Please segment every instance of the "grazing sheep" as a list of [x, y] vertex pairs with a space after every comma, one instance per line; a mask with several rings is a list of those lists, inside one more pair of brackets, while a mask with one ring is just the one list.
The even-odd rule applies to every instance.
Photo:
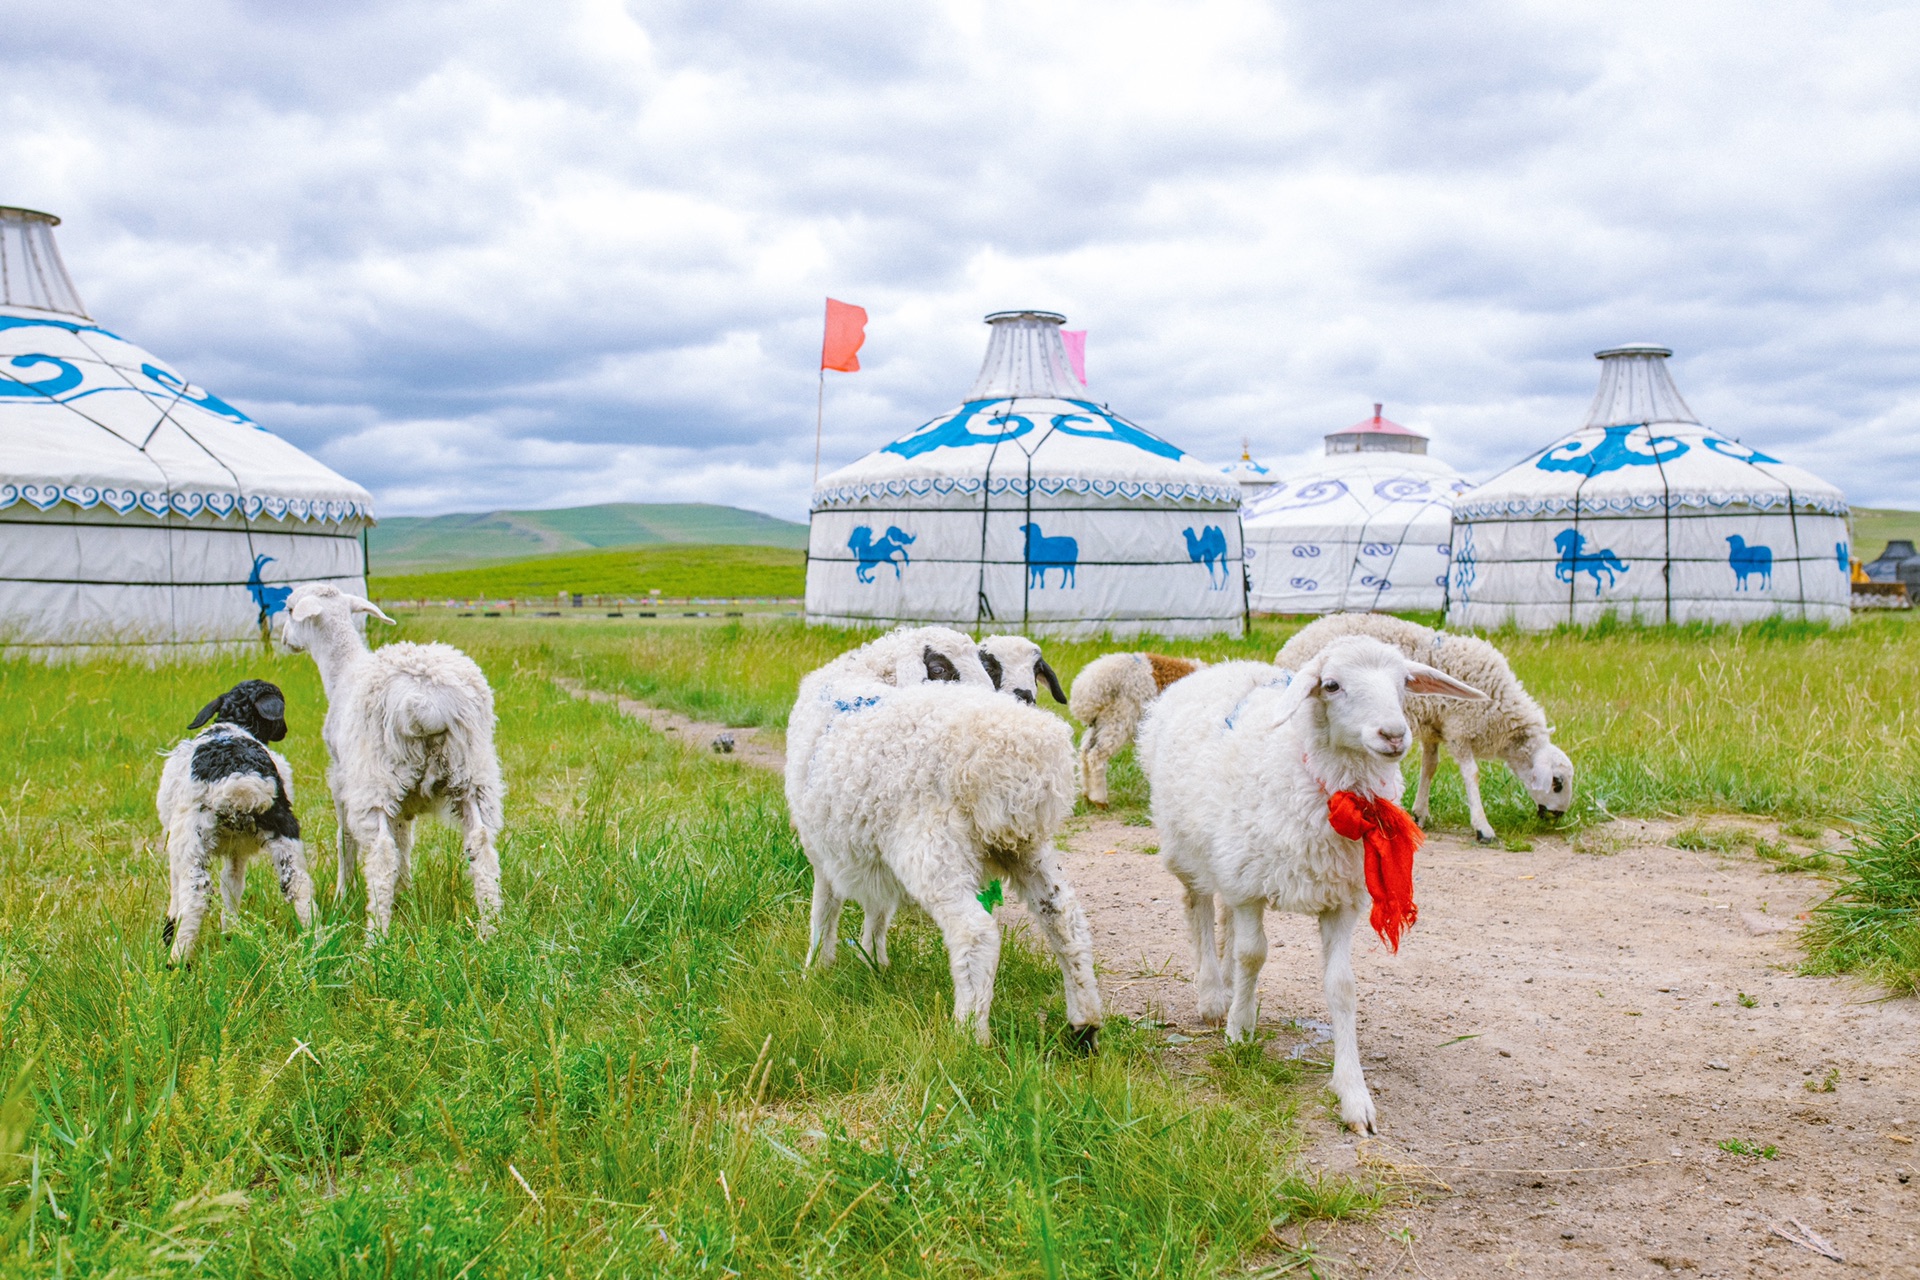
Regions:
[[336, 895], [345, 896], [358, 850], [364, 849], [369, 939], [377, 940], [388, 932], [396, 887], [409, 877], [413, 819], [432, 811], [460, 827], [479, 916], [479, 936], [490, 936], [502, 904], [496, 839], [502, 823], [504, 788], [494, 744], [495, 717], [492, 692], [480, 668], [459, 650], [443, 644], [396, 643], [371, 651], [352, 620], [364, 613], [392, 622], [375, 604], [322, 583], [297, 587], [288, 604], [283, 643], [291, 651], [312, 653], [330, 701], [323, 732], [331, 760], [328, 776], [340, 822]]
[[1295, 669], [1334, 639], [1349, 635], [1368, 635], [1397, 647], [1407, 656], [1438, 669], [1487, 693], [1489, 702], [1473, 704], [1421, 697], [1409, 701], [1406, 714], [1422, 744], [1422, 765], [1412, 812], [1423, 828], [1430, 822], [1431, 789], [1442, 743], [1460, 767], [1474, 832], [1482, 844], [1498, 839], [1485, 813], [1479, 785], [1479, 760], [1490, 758], [1502, 760], [1527, 789], [1541, 818], [1558, 818], [1572, 805], [1574, 772], [1570, 757], [1551, 741], [1552, 730], [1541, 707], [1525, 690], [1498, 649], [1480, 638], [1444, 633], [1383, 614], [1349, 613], [1323, 617], [1293, 636], [1279, 652], [1276, 664]]
[[170, 870], [170, 899], [163, 937], [171, 945], [170, 962], [181, 965], [190, 959], [208, 906], [213, 861], [220, 858], [224, 923], [230, 927], [240, 909], [249, 862], [263, 851], [272, 859], [282, 891], [304, 927], [311, 924], [313, 891], [292, 807], [292, 776], [287, 761], [264, 744], [285, 738], [284, 695], [273, 683], [248, 679], [206, 705], [188, 727], [195, 731], [213, 721], [204, 731], [179, 743], [168, 753], [157, 792], [156, 811], [165, 831]]
[[1091, 804], [1104, 808], [1108, 803], [1107, 770], [1110, 760], [1133, 741], [1138, 724], [1147, 708], [1170, 684], [1207, 665], [1200, 661], [1147, 653], [1117, 653], [1103, 656], [1086, 665], [1074, 679], [1069, 704], [1072, 715], [1084, 725], [1080, 747], [1086, 796]]
[[[1292, 675], [1263, 663], [1233, 661], [1178, 681], [1157, 701], [1141, 729], [1139, 751], [1152, 790], [1152, 813], [1166, 867], [1181, 881], [1196, 955], [1199, 1016], [1210, 1023], [1225, 1019], [1228, 1039], [1244, 1039], [1256, 1025], [1256, 983], [1266, 955], [1264, 912], [1269, 908], [1318, 916], [1324, 981], [1334, 1032], [1333, 1087], [1346, 1125], [1372, 1132], [1376, 1114], [1360, 1068], [1356, 1037], [1356, 998], [1350, 939], [1364, 900], [1373, 896], [1372, 924], [1392, 948], [1415, 918], [1411, 870], [1421, 833], [1392, 800], [1401, 791], [1398, 764], [1413, 740], [1402, 706], [1407, 692], [1480, 699], [1478, 691], [1375, 640], [1357, 636], [1335, 642]], [[1220, 901], [1220, 940], [1215, 940], [1215, 897]]]
[[789, 720], [786, 783], [790, 814], [815, 874], [808, 965], [833, 963], [840, 914], [847, 899], [861, 903], [865, 916], [862, 946], [875, 965], [887, 964], [886, 935], [893, 914], [908, 901], [923, 907], [942, 931], [954, 984], [954, 1018], [984, 1043], [1000, 946], [999, 928], [978, 895], [986, 881], [1002, 878], [1020, 895], [1064, 973], [1068, 1021], [1083, 1045], [1091, 1047], [1102, 1016], [1089, 926], [1057, 863], [1052, 837], [1071, 811], [1077, 789], [1070, 731], [1063, 720], [996, 692], [972, 642], [958, 632], [931, 626], [896, 631], [813, 672], [803, 680]]
[[1039, 645], [1024, 636], [1012, 635], [997, 635], [984, 638], [978, 644], [981, 660], [996, 688], [1030, 705], [1036, 705], [1040, 681], [1044, 681], [1055, 702], [1064, 705], [1069, 701], [1056, 674], [1045, 660]]

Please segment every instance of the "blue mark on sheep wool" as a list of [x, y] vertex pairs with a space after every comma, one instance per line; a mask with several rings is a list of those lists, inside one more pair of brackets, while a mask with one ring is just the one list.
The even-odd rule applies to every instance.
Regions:
[[1736, 590], [1748, 590], [1748, 578], [1756, 574], [1761, 578], [1761, 589], [1770, 589], [1773, 557], [1771, 549], [1764, 545], [1748, 545], [1740, 535], [1729, 535], [1726, 540], [1730, 547], [1729, 564], [1736, 575]]
[[856, 577], [859, 582], [873, 584], [875, 569], [884, 564], [891, 565], [895, 570], [897, 582], [901, 577], [901, 566], [912, 563], [906, 549], [917, 538], [891, 525], [879, 540], [874, 539], [871, 527], [862, 525], [855, 528], [847, 544], [857, 557]]
[[880, 702], [879, 696], [858, 696], [850, 700], [842, 700], [836, 699], [834, 703], [835, 709], [840, 712], [852, 712], [876, 705]]
[[1057, 568], [1061, 571], [1061, 585], [1063, 589], [1077, 587], [1078, 543], [1070, 536], [1046, 537], [1038, 524], [1024, 524], [1019, 527], [1026, 537], [1025, 558], [1029, 573], [1028, 587], [1045, 589], [1047, 570]]
[[1229, 576], [1228, 547], [1223, 528], [1219, 526], [1204, 526], [1198, 537], [1190, 527], [1183, 530], [1190, 562], [1204, 564], [1207, 570], [1212, 591], [1225, 588]]
[[262, 578], [262, 569], [265, 564], [274, 562], [272, 557], [259, 553], [254, 559], [253, 566], [246, 587], [259, 610], [261, 622], [284, 609], [293, 588], [266, 585]]
[[1772, 463], [1777, 464], [1780, 460], [1738, 443], [1709, 436], [1705, 436], [1702, 442], [1710, 450], [1727, 457], [1750, 463]]
[[1644, 424], [1628, 424], [1606, 427], [1603, 440], [1583, 451], [1579, 441], [1570, 441], [1549, 449], [1536, 463], [1537, 469], [1548, 471], [1565, 471], [1591, 476], [1631, 466], [1650, 466], [1675, 459], [1687, 452], [1690, 446], [1670, 436], [1651, 437], [1647, 442], [1650, 452], [1630, 447], [1627, 442], [1628, 433], [1644, 429]]
[[[13, 368], [25, 371], [33, 369], [38, 380], [33, 381], [11, 374], [0, 375], [0, 397], [56, 397], [79, 386], [83, 379], [82, 371], [71, 363], [48, 354], [26, 354], [13, 357], [7, 363]], [[55, 371], [48, 375], [41, 366], [51, 366]]]
[[[1052, 416], [1051, 425], [1062, 433], [1085, 438], [1104, 439], [1126, 444], [1167, 459], [1177, 460], [1185, 456], [1179, 448], [1110, 413], [1092, 402], [1079, 400], [1066, 401], [1082, 410], [1084, 414], [1061, 414]], [[1068, 425], [1072, 423], [1092, 423], [1095, 417], [1105, 424], [1106, 430], [1090, 426], [1086, 429]]]
[[1586, 537], [1570, 527], [1556, 536], [1555, 545], [1562, 555], [1555, 569], [1555, 575], [1561, 581], [1571, 583], [1579, 573], [1587, 573], [1593, 578], [1596, 598], [1600, 592], [1602, 574], [1606, 576], [1606, 586], [1614, 585], [1616, 575], [1628, 572], [1629, 566], [1610, 549], [1589, 552], [1585, 549]]

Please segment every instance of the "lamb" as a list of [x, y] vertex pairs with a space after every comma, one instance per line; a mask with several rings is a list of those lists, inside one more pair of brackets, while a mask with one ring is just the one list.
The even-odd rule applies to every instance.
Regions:
[[[1141, 729], [1139, 751], [1152, 791], [1152, 814], [1165, 864], [1185, 889], [1185, 909], [1196, 953], [1198, 1012], [1207, 1023], [1225, 1019], [1228, 1040], [1244, 1040], [1257, 1023], [1256, 986], [1266, 955], [1264, 912], [1269, 908], [1318, 916], [1324, 979], [1334, 1033], [1333, 1085], [1345, 1124], [1372, 1133], [1377, 1118], [1358, 1057], [1351, 937], [1364, 898], [1372, 894], [1372, 924], [1396, 951], [1402, 931], [1415, 921], [1411, 869], [1421, 833], [1391, 799], [1400, 793], [1399, 763], [1413, 740], [1403, 705], [1407, 692], [1478, 700], [1480, 692], [1369, 637], [1351, 637], [1331, 644], [1294, 674], [1257, 662], [1224, 663], [1179, 681], [1162, 695]], [[1220, 903], [1220, 939], [1215, 941], [1215, 897]]]
[[1133, 741], [1142, 715], [1168, 685], [1207, 665], [1200, 661], [1149, 653], [1118, 653], [1101, 656], [1082, 669], [1073, 682], [1068, 709], [1084, 727], [1080, 747], [1086, 795], [1091, 804], [1104, 808], [1108, 803], [1107, 770], [1110, 760]]
[[292, 775], [287, 760], [264, 745], [286, 737], [283, 691], [269, 682], [247, 679], [206, 705], [188, 727], [190, 731], [214, 722], [196, 736], [184, 739], [167, 754], [156, 797], [156, 811], [165, 831], [170, 870], [170, 900], [162, 938], [171, 945], [170, 963], [185, 964], [191, 957], [208, 906], [212, 862], [221, 859], [222, 920], [229, 928], [238, 915], [250, 861], [263, 851], [272, 859], [282, 891], [303, 927], [311, 926], [313, 891], [292, 803]]
[[494, 744], [495, 716], [492, 691], [479, 667], [461, 651], [443, 644], [394, 643], [371, 651], [353, 621], [361, 613], [392, 622], [375, 604], [323, 583], [298, 586], [288, 602], [282, 642], [290, 651], [312, 653], [330, 702], [322, 734], [331, 757], [328, 775], [339, 820], [336, 896], [345, 897], [359, 851], [364, 849], [369, 941], [377, 941], [388, 933], [396, 887], [409, 877], [413, 819], [431, 811], [460, 827], [483, 938], [490, 936], [502, 906], [497, 842], [505, 790]]
[[1055, 702], [1064, 705], [1068, 702], [1057, 675], [1045, 660], [1039, 645], [1024, 636], [1012, 635], [996, 635], [983, 638], [978, 645], [982, 662], [997, 689], [1010, 694], [1026, 704], [1037, 705], [1039, 682], [1044, 681]]
[[786, 783], [790, 814], [815, 874], [808, 965], [833, 963], [840, 915], [847, 899], [861, 903], [865, 916], [861, 945], [874, 965], [887, 965], [886, 935], [892, 916], [907, 901], [931, 915], [945, 940], [954, 981], [954, 1021], [984, 1044], [1000, 947], [999, 928], [978, 895], [987, 880], [1003, 879], [1020, 895], [1063, 971], [1069, 1024], [1082, 1047], [1094, 1047], [1101, 1015], [1090, 928], [1057, 863], [1052, 837], [1072, 810], [1077, 788], [1070, 731], [1063, 720], [996, 691], [972, 641], [955, 630], [931, 627], [897, 630], [814, 671], [803, 680], [789, 720]]
[[1573, 800], [1573, 765], [1568, 755], [1551, 741], [1552, 730], [1541, 707], [1526, 691], [1499, 650], [1477, 637], [1453, 635], [1382, 614], [1346, 613], [1319, 619], [1292, 637], [1278, 653], [1276, 664], [1296, 668], [1338, 636], [1369, 635], [1399, 648], [1406, 656], [1427, 664], [1488, 693], [1489, 701], [1481, 706], [1418, 697], [1408, 703], [1408, 717], [1422, 745], [1422, 765], [1412, 812], [1423, 828], [1429, 824], [1431, 788], [1443, 742], [1460, 768], [1476, 839], [1485, 844], [1498, 839], [1485, 813], [1479, 786], [1479, 759], [1496, 758], [1506, 763], [1534, 799], [1539, 817], [1552, 820], [1566, 813]]

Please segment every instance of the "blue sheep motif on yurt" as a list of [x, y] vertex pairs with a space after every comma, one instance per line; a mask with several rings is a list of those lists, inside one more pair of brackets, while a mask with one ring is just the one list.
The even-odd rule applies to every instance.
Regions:
[[901, 566], [911, 562], [906, 548], [917, 539], [894, 526], [889, 526], [883, 536], [876, 541], [869, 526], [860, 526], [855, 528], [847, 546], [857, 556], [856, 577], [860, 583], [874, 583], [874, 570], [881, 565], [891, 565], [895, 570], [897, 581], [901, 576]]
[[1228, 577], [1228, 546], [1223, 528], [1216, 526], [1205, 526], [1198, 537], [1190, 526], [1183, 530], [1190, 562], [1204, 564], [1208, 573], [1211, 589], [1217, 590], [1225, 588]]
[[1556, 576], [1560, 581], [1571, 583], [1579, 573], [1587, 573], [1593, 578], [1596, 597], [1600, 592], [1602, 574], [1606, 576], [1606, 587], [1614, 585], [1616, 575], [1627, 573], [1629, 567], [1610, 549], [1589, 552], [1585, 549], [1586, 537], [1570, 527], [1556, 536], [1554, 542], [1561, 555], [1555, 570]]
[[1030, 587], [1045, 588], [1047, 570], [1057, 568], [1061, 570], [1061, 588], [1077, 586], [1076, 575], [1079, 548], [1077, 541], [1069, 536], [1045, 537], [1039, 525], [1030, 523], [1019, 526], [1026, 538], [1025, 553]]
[[1729, 535], [1726, 539], [1730, 547], [1729, 564], [1737, 576], [1736, 590], [1747, 590], [1749, 576], [1760, 575], [1762, 589], [1770, 589], [1773, 557], [1771, 548], [1763, 545], [1748, 545], [1741, 535]]

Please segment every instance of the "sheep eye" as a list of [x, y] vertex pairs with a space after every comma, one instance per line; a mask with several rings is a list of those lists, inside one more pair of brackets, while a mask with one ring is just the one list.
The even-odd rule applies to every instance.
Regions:
[[1322, 688], [1324, 692], [1331, 693], [1338, 692], [1340, 688], [1338, 681], [1328, 680], [1322, 682]]

